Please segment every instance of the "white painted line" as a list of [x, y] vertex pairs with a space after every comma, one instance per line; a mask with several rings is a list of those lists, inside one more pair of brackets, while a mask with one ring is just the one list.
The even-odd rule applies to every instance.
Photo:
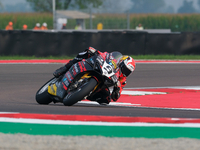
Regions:
[[0, 112], [0, 114], [19, 114], [19, 112]]
[[[124, 103], [116, 102], [111, 102], [107, 105], [110, 106], [118, 106], [129, 107], [142, 108], [146, 108], [144, 109], [149, 108], [157, 109], [176, 110], [182, 110], [191, 111], [189, 110], [196, 111], [200, 111], [200, 109], [198, 108], [175, 108], [159, 107], [155, 107], [145, 106], [141, 106], [141, 104]], [[90, 101], [81, 101], [77, 103], [80, 104], [89, 104], [96, 105], [100, 105], [99, 103]]]
[[92, 122], [86, 121], [72, 121], [54, 120], [36, 119], [26, 119], [4, 118], [0, 118], [0, 122], [11, 122], [18, 123], [41, 124], [48, 124], [65, 125], [86, 125], [103, 126], [137, 126], [154, 127], [195, 127], [200, 128], [200, 123], [177, 123], [179, 124], [173, 123], [143, 123], [137, 122], [132, 123], [114, 122], [98, 122], [90, 121]]
[[124, 88], [125, 90], [128, 89], [126, 90], [131, 89], [161, 89], [165, 88], [178, 89], [185, 89], [196, 90], [200, 90], [200, 86], [168, 86], [166, 87], [136, 87], [128, 88]]
[[[111, 105], [116, 106], [139, 106], [142, 104], [138, 104], [126, 103], [114, 102], [110, 102], [109, 105], [110, 107], [110, 105], [113, 106]], [[98, 105], [100, 104], [94, 101], [81, 101], [77, 103], [82, 104], [89, 104]]]
[[133, 91], [123, 90], [121, 94], [124, 95], [148, 95], [161, 94], [166, 94], [168, 93], [162, 92], [155, 92], [141, 91]]

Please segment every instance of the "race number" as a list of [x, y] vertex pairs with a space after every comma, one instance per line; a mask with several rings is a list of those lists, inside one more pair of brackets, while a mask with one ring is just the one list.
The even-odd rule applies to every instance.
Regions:
[[105, 66], [104, 68], [107, 72], [109, 74], [113, 73], [112, 72], [112, 67], [109, 65]]

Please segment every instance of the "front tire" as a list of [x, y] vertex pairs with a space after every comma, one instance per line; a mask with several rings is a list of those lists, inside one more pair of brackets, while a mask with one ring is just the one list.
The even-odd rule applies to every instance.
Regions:
[[66, 99], [63, 100], [63, 104], [66, 106], [70, 106], [73, 105], [79, 101], [80, 101], [86, 96], [94, 89], [97, 84], [97, 82], [94, 78], [90, 78], [88, 82], [87, 82], [82, 86], [77, 89], [77, 90], [71, 93], [69, 92], [66, 98]]
[[48, 90], [48, 85], [50, 85], [52, 83], [56, 82], [58, 79], [54, 77], [55, 78], [53, 78], [46, 83], [37, 91], [36, 96], [37, 97], [35, 97], [38, 104], [47, 105], [53, 101], [53, 99], [49, 93], [48, 94], [47, 88]]

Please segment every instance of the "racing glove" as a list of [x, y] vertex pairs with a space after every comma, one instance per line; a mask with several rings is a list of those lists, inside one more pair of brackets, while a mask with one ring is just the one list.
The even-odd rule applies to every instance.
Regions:
[[112, 91], [111, 98], [114, 100], [112, 101], [117, 101], [119, 99], [120, 95], [120, 88], [115, 86], [114, 85], [113, 93]]
[[95, 49], [96, 48], [90, 47], [84, 50], [88, 53], [88, 54], [92, 56], [96, 54], [97, 53], [99, 52]]

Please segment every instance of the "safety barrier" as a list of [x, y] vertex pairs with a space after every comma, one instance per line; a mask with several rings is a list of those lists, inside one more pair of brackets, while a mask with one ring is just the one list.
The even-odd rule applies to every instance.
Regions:
[[120, 30], [96, 31], [67, 31], [63, 32], [59, 31], [38, 31], [26, 30], [28, 31], [18, 30], [8, 31], [4, 30], [0, 30], [0, 55], [18, 55], [33, 56], [31, 55], [40, 56], [57, 56], [64, 55], [73, 56], [82, 51], [89, 46], [94, 47], [101, 51], [119, 51], [125, 54], [133, 55], [158, 54], [172, 54], [176, 55], [191, 54], [200, 54], [200, 33], [196, 32], [180, 33], [150, 33], [143, 31]]

